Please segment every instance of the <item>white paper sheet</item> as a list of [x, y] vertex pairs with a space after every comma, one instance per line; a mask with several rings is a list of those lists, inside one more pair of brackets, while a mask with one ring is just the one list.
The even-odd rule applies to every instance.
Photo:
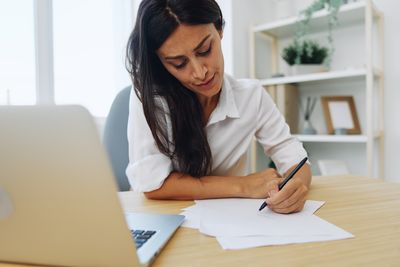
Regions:
[[[198, 229], [200, 228], [200, 217], [201, 219], [200, 213], [201, 207], [205, 205], [206, 207], [211, 205], [211, 208], [215, 207], [222, 208], [226, 205], [230, 205], [234, 202], [246, 202], [245, 206], [249, 205], [253, 211], [254, 206], [261, 205], [263, 200], [259, 199], [215, 199], [213, 200], [197, 200], [196, 203], [197, 205], [190, 206], [182, 209], [184, 211], [180, 214], [185, 216], [185, 221], [181, 226], [189, 228]], [[307, 200], [305, 204], [304, 209], [299, 213], [306, 214], [312, 214], [316, 212], [325, 202], [321, 201]], [[267, 208], [265, 208], [261, 213], [269, 214], [274, 215], [272, 211]]]
[[288, 236], [246, 236], [238, 237], [234, 236], [228, 237], [216, 237], [218, 241], [223, 249], [232, 249], [232, 250], [249, 248], [263, 246], [280, 245], [302, 243], [337, 240], [351, 238], [355, 236], [341, 229], [337, 229], [337, 233], [334, 235], [310, 235], [306, 236], [302, 235]]
[[183, 214], [186, 218], [183, 227], [194, 228], [207, 235], [216, 236], [221, 245], [225, 249], [238, 249], [258, 246], [277, 245], [342, 239], [352, 237], [351, 234], [313, 215], [313, 213], [326, 202], [307, 200], [304, 208], [301, 212], [287, 215], [273, 212], [267, 208], [260, 212], [257, 210], [264, 200], [257, 199], [237, 199], [233, 198], [229, 199], [198, 200], [195, 205], [185, 208]]
[[[262, 203], [263, 203], [264, 199], [254, 199], [232, 198], [228, 198], [224, 199], [219, 199], [197, 200], [194, 202], [197, 204], [184, 209], [182, 210], [194, 210], [199, 207], [208, 207], [218, 209], [222, 209], [229, 208], [233, 206], [239, 208], [247, 209], [252, 213], [258, 210]], [[302, 211], [295, 214], [314, 214], [325, 202], [323, 201], [307, 200]], [[262, 213], [271, 214], [277, 214], [266, 207], [266, 208], [258, 213], [264, 214]]]
[[215, 203], [209, 202], [196, 203], [199, 205], [201, 218], [199, 231], [207, 235], [214, 236], [253, 236], [257, 235], [288, 236], [296, 235], [300, 233], [304, 235], [319, 235], [334, 234], [334, 230], [323, 221], [319, 220], [312, 216], [307, 211], [290, 214], [279, 214], [267, 209], [260, 212], [258, 210], [260, 203], [252, 200], [244, 199], [232, 199], [224, 201], [219, 201]]
[[189, 228], [198, 229], [199, 229], [200, 225], [200, 213], [195, 211], [186, 210], [180, 214], [185, 216], [185, 220], [182, 224], [181, 226]]

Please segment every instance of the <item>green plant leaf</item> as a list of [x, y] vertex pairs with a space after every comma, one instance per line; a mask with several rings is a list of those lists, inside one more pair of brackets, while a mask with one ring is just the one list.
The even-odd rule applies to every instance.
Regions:
[[289, 65], [300, 64], [323, 64], [325, 59], [328, 57], [329, 53], [328, 48], [320, 46], [316, 41], [310, 40], [305, 40], [300, 42], [293, 42], [283, 49], [282, 53], [282, 57]]
[[[314, 0], [307, 8], [300, 12], [299, 23], [297, 23], [297, 28], [294, 37], [294, 41], [296, 53], [294, 54], [296, 55], [295, 59], [290, 58], [294, 51], [284, 51], [285, 58], [282, 54], [282, 56], [289, 65], [298, 64], [304, 63], [309, 58], [315, 58], [318, 56], [311, 56], [312, 52], [311, 48], [307, 48], [306, 51], [309, 57], [304, 57], [302, 43], [309, 30], [309, 26], [311, 19], [315, 12], [323, 9], [327, 9], [328, 13], [328, 18], [327, 40], [330, 48], [326, 48], [326, 58], [324, 59], [325, 65], [329, 66], [335, 49], [334, 49], [332, 33], [333, 28], [338, 24], [338, 19], [337, 15], [341, 6], [343, 5], [343, 0]], [[320, 52], [318, 57], [322, 57], [325, 52]]]

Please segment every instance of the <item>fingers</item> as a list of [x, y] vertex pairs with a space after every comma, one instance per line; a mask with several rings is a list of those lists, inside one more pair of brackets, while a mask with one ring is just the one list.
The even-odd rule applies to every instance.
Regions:
[[299, 196], [297, 195], [301, 192], [297, 192], [298, 190], [301, 186], [302, 185], [294, 181], [291, 181], [280, 191], [278, 193], [271, 195], [271, 197], [268, 204], [275, 206], [281, 205], [282, 206], [289, 206], [294, 203], [289, 201], [293, 201], [293, 196]]
[[276, 207], [270, 208], [275, 212], [285, 214], [293, 213], [301, 211], [303, 209], [305, 202], [306, 199], [304, 198], [301, 199], [293, 203], [291, 206], [282, 208]]
[[271, 197], [276, 194], [279, 190], [279, 187], [278, 186], [281, 181], [280, 180], [282, 179], [275, 179], [268, 182], [267, 187], [268, 196]]
[[304, 206], [305, 201], [308, 189], [301, 181], [291, 180], [281, 191], [277, 192], [271, 191], [270, 198], [267, 199], [268, 207], [272, 210], [279, 213], [288, 213], [301, 211]]

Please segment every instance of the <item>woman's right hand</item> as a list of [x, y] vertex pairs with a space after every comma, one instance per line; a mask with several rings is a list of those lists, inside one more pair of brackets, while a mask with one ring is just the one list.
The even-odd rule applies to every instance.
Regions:
[[254, 198], [265, 198], [269, 197], [272, 192], [278, 192], [278, 185], [283, 179], [279, 173], [275, 169], [271, 168], [268, 168], [259, 172], [253, 173], [243, 177], [241, 179], [243, 186], [243, 197]]

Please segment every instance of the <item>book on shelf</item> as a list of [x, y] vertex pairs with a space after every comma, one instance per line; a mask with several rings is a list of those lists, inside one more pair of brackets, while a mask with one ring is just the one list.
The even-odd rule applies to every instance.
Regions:
[[292, 133], [298, 133], [298, 129], [299, 97], [299, 91], [297, 86], [292, 84], [281, 84], [277, 85], [266, 86], [266, 89], [276, 104], [280, 112], [281, 112], [290, 128]]

